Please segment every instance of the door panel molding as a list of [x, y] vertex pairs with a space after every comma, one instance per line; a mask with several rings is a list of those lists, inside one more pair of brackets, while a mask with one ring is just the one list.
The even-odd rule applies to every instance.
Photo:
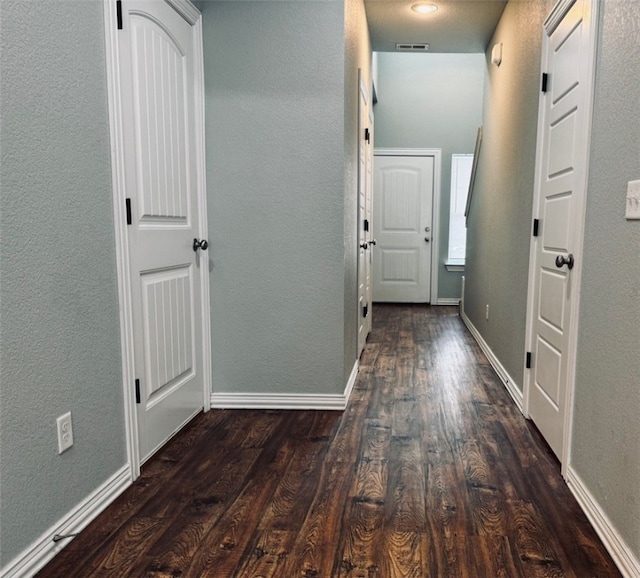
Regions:
[[[103, 7], [105, 31], [106, 66], [111, 156], [111, 168], [116, 254], [117, 285], [120, 315], [120, 330], [126, 452], [131, 481], [139, 477], [141, 458], [139, 448], [139, 434], [134, 383], [136, 378], [134, 351], [134, 322], [130, 249], [127, 229], [124, 138], [124, 115], [122, 97], [122, 74], [118, 39], [117, 0], [105, 0]], [[197, 168], [197, 193], [199, 209], [198, 224], [201, 238], [207, 238], [204, 133], [204, 76], [202, 42], [202, 20], [199, 10], [188, 0], [166, 0], [167, 4], [177, 11], [193, 28], [195, 45], [194, 56], [194, 88], [195, 92], [194, 123], [196, 150], [189, 153], [194, 156]], [[205, 412], [210, 408], [211, 392], [211, 358], [209, 280], [207, 267], [201, 267], [202, 273], [196, 281], [200, 285], [202, 298], [202, 330], [200, 335], [203, 363], [203, 386], [202, 399]]]
[[547, 34], [551, 34], [559, 25], [575, 2], [577, 0], [558, 0], [552, 10], [543, 23], [544, 28]]
[[432, 212], [431, 259], [431, 284], [430, 291], [432, 304], [438, 304], [438, 285], [439, 257], [440, 216], [441, 182], [442, 149], [435, 148], [431, 149], [415, 148], [374, 148], [374, 156], [403, 156], [428, 157], [430, 156], [434, 158], [433, 169], [433, 189]]

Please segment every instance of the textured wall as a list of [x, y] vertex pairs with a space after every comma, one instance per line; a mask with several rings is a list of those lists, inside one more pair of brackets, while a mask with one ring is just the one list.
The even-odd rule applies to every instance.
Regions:
[[[491, 47], [498, 42], [503, 42], [503, 59], [500, 68], [488, 63], [483, 119], [484, 134], [467, 233], [467, 245], [465, 311], [521, 390], [524, 367], [524, 353], [529, 255], [534, 179], [542, 33], [542, 23], [553, 5], [551, 0], [508, 3], [487, 52], [489, 61]], [[485, 320], [485, 304], [490, 304], [490, 320]]]
[[378, 71], [375, 146], [383, 148], [442, 148], [442, 158], [438, 274], [438, 298], [459, 298], [461, 293], [461, 273], [448, 272], [444, 266], [448, 253], [451, 165], [451, 155], [455, 153], [473, 153], [478, 126], [482, 123], [483, 84], [485, 73], [485, 60], [483, 54], [434, 54], [378, 53]]
[[[110, 166], [102, 8], [101, 2], [33, 2], [29, 0], [1, 0], [2, 102], [1, 147], [1, 332], [0, 362], [2, 374], [1, 395], [1, 565], [6, 564], [125, 463], [123, 411]], [[61, 456], [57, 455], [56, 417], [69, 410], [73, 413], [75, 446]]]
[[640, 2], [603, 2], [602, 7], [601, 41], [598, 58], [587, 206], [572, 449], [572, 464], [621, 535], [640, 560], [640, 420], [637, 415], [640, 408], [640, 306], [640, 221], [625, 221], [624, 210], [627, 181], [640, 179], [640, 92], [637, 80], [640, 76]]
[[357, 223], [358, 201], [358, 148], [359, 90], [358, 69], [362, 70], [365, 85], [371, 93], [371, 50], [363, 0], [346, 0], [345, 5], [345, 65], [344, 138], [344, 175], [345, 181], [344, 206], [345, 302], [345, 313], [344, 317], [345, 329], [345, 373], [344, 378], [345, 384], [357, 358], [357, 335], [359, 319], [358, 302], [358, 279], [357, 275], [358, 263], [358, 232]]
[[205, 49], [207, 160], [209, 228], [210, 233], [212, 332], [214, 392], [342, 393], [344, 389], [344, 202], [344, 7], [341, 2], [231, 1], [202, 3]]

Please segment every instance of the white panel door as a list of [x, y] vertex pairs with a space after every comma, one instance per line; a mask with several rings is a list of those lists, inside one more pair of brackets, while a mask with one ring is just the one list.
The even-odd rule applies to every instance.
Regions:
[[430, 156], [376, 156], [374, 162], [374, 236], [377, 242], [373, 257], [373, 299], [377, 302], [401, 302], [430, 303], [431, 265], [432, 212], [434, 173], [434, 158]]
[[361, 80], [360, 87], [359, 114], [358, 171], [358, 248], [359, 253], [358, 266], [358, 336], [357, 340], [358, 356], [362, 353], [365, 344], [372, 327], [372, 289], [371, 285], [372, 253], [371, 249], [376, 242], [372, 239], [371, 216], [371, 200], [373, 148], [373, 113], [368, 105], [368, 97], [366, 89]]
[[542, 95], [543, 126], [538, 161], [539, 199], [534, 211], [539, 218], [539, 236], [534, 239], [534, 277], [532, 339], [532, 369], [530, 377], [528, 408], [529, 414], [557, 456], [562, 460], [570, 363], [569, 356], [571, 340], [575, 340], [573, 317], [577, 314], [574, 302], [578, 289], [573, 268], [579, 256], [581, 221], [583, 217], [586, 177], [585, 132], [589, 122], [587, 107], [589, 86], [587, 80], [590, 16], [589, 1], [577, 0], [555, 29], [544, 37], [543, 70], [547, 72], [547, 92]]
[[201, 248], [194, 250], [194, 239], [199, 238], [196, 151], [194, 128], [195, 85], [194, 52], [196, 45], [193, 27], [164, 1], [126, 0], [123, 4], [123, 29], [118, 33], [122, 84], [126, 190], [130, 203], [131, 224], [127, 227], [130, 256], [133, 312], [135, 369], [137, 380], [137, 412], [140, 462], [148, 458], [203, 407], [203, 356], [199, 345], [202, 328], [200, 278], [206, 271], [207, 259]]
[[369, 305], [366, 328], [367, 334], [371, 333], [373, 320], [373, 280], [372, 276], [373, 266], [373, 250], [377, 243], [373, 235], [373, 223], [375, 216], [373, 213], [373, 178], [374, 156], [374, 114], [373, 107], [370, 105], [368, 113], [368, 123], [369, 133], [366, 146], [367, 153], [366, 158], [365, 197], [365, 216], [367, 223], [367, 240], [369, 252], [367, 262], [365, 282], [365, 289], [366, 301]]

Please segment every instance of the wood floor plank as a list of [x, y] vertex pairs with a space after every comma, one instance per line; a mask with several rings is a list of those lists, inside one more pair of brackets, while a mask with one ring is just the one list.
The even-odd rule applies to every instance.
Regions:
[[141, 477], [37, 575], [41, 578], [203, 578], [387, 578], [410, 577], [449, 578], [621, 578], [617, 569], [563, 480], [557, 460], [534, 426], [522, 416], [487, 360], [458, 317], [457, 308], [394, 304], [374, 306], [374, 327], [360, 361], [360, 370], [346, 411], [213, 410], [198, 417], [143, 467]]
[[319, 476], [321, 467], [329, 445], [326, 441], [304, 441], [296, 450], [295, 454], [288, 467], [278, 484], [270, 502], [267, 506], [258, 526], [259, 530], [278, 529], [298, 531], [306, 516], [308, 509], [307, 505], [315, 494], [315, 482]]
[[284, 572], [289, 552], [297, 537], [297, 532], [282, 530], [270, 530], [261, 531], [257, 534], [255, 545], [235, 575], [239, 577], [281, 578], [285, 576]]
[[467, 485], [467, 491], [470, 502], [475, 535], [486, 535], [503, 536], [507, 535], [507, 526], [506, 513], [503, 507], [504, 497], [498, 484], [497, 478], [493, 475], [494, 471], [485, 456], [483, 450], [476, 440], [468, 440], [459, 445], [459, 452], [464, 466], [465, 478]]
[[318, 578], [324, 576], [331, 576], [335, 566], [340, 565], [336, 552], [341, 532], [341, 522], [355, 465], [354, 463], [342, 461], [324, 463], [316, 495], [287, 562], [284, 576], [299, 576], [303, 578]]
[[308, 428], [304, 414], [289, 414], [284, 425], [285, 430], [280, 431], [278, 436], [271, 439], [268, 447], [255, 463], [255, 468], [242, 491], [219, 519], [215, 525], [203, 539], [198, 550], [184, 575], [187, 578], [199, 578], [231, 575], [248, 550], [251, 537], [258, 527], [262, 512], [279, 483], [279, 473], [286, 470], [295, 453], [297, 437], [289, 432], [298, 432], [298, 436], [304, 436]]
[[467, 558], [473, 561], [475, 568], [476, 575], [494, 578], [526, 578], [521, 567], [518, 559], [514, 557], [510, 544], [507, 538], [503, 536], [485, 536], [470, 536], [466, 540], [468, 552]]
[[470, 505], [467, 486], [463, 479], [459, 478], [457, 468], [451, 464], [429, 465], [426, 486], [426, 506], [428, 514], [427, 522], [428, 530], [431, 536], [441, 536], [448, 539], [458, 536], [464, 536], [473, 534], [472, 519], [469, 511]]
[[[527, 577], [540, 578], [565, 576], [555, 540], [547, 531], [544, 521], [534, 505], [523, 501], [516, 501], [511, 504], [510, 510], [512, 514], [511, 525], [513, 529], [516, 548], [518, 552], [521, 564]], [[572, 572], [569, 576], [575, 576]]]
[[439, 578], [479, 578], [476, 569], [476, 560], [468, 558], [467, 540], [468, 536], [443, 536], [436, 533], [429, 535], [427, 562], [425, 575], [429, 577], [436, 576]]
[[202, 478], [200, 483], [189, 486], [190, 502], [172, 522], [170, 530], [160, 537], [146, 555], [134, 569], [134, 574], [155, 576], [168, 572], [174, 575], [187, 568], [195, 556], [205, 536], [209, 533], [225, 510], [238, 493], [237, 480], [242, 478], [253, 465], [261, 452], [257, 449], [249, 449], [245, 449], [227, 454], [219, 469], [215, 469], [213, 479]]
[[385, 531], [384, 536], [381, 561], [381, 576], [386, 576], [402, 578], [422, 578], [428, 576], [421, 553], [426, 550], [422, 544], [426, 539], [426, 535], [420, 532], [404, 531]]
[[340, 564], [337, 570], [339, 578], [352, 578], [362, 576], [381, 576], [379, 562], [380, 541], [384, 519], [384, 502], [367, 498], [356, 498], [351, 500], [350, 507], [346, 513], [343, 536], [340, 542], [342, 546], [342, 551], [340, 555]]

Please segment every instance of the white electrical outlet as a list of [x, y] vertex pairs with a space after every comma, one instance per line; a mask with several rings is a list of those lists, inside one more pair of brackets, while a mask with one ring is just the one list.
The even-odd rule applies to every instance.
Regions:
[[67, 413], [57, 418], [58, 453], [61, 454], [74, 445], [71, 413], [67, 411]]
[[485, 317], [488, 322], [489, 319], [489, 304], [487, 304], [486, 307]]
[[640, 219], [640, 180], [628, 182], [626, 202], [626, 209], [625, 216], [627, 220], [636, 219]]

